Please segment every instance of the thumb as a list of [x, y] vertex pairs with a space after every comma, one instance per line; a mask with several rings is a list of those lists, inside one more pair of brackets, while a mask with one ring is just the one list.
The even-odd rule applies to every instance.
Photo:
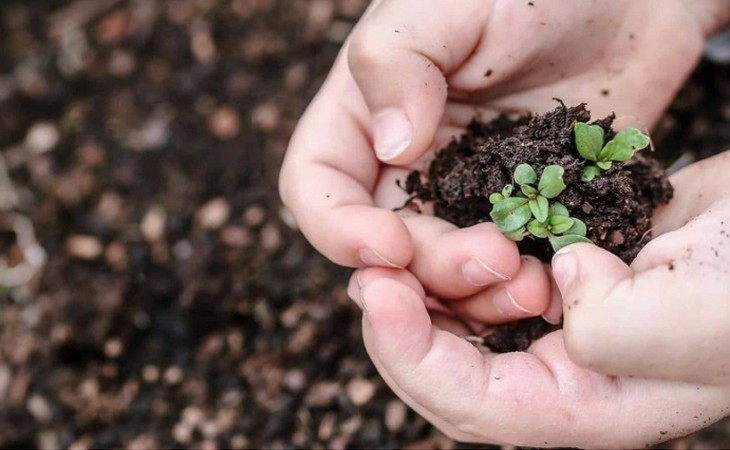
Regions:
[[406, 164], [415, 160], [430, 147], [442, 118], [447, 97], [446, 77], [460, 66], [471, 54], [477, 45], [484, 30], [490, 6], [482, 0], [463, 0], [456, 8], [451, 0], [435, 0], [427, 2], [420, 0], [386, 0], [377, 5], [364, 17], [351, 36], [348, 51], [349, 67], [371, 113], [373, 144], [379, 160], [394, 164]]
[[[707, 270], [708, 265], [680, 257], [637, 273], [611, 253], [589, 244], [575, 244], [560, 251], [553, 258], [553, 274], [563, 297], [565, 346], [571, 359], [581, 366], [607, 374], [709, 383], [727, 383], [729, 376], [724, 366], [730, 357], [727, 343], [730, 339], [730, 312], [726, 304], [728, 296], [715, 273]], [[682, 230], [675, 236], [662, 236], [668, 241], [679, 238]]]

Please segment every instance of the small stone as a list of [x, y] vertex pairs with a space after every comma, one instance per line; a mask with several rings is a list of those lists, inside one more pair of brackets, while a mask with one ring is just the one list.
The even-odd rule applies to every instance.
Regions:
[[37, 154], [45, 153], [51, 150], [56, 146], [60, 139], [60, 133], [54, 124], [42, 122], [33, 125], [28, 132], [25, 139], [25, 146], [31, 151]]
[[50, 406], [47, 400], [42, 396], [38, 394], [34, 394], [30, 396], [27, 402], [27, 408], [30, 413], [38, 422], [45, 423], [49, 422], [53, 418], [53, 414]]
[[131, 441], [126, 445], [126, 450], [155, 450], [160, 448], [158, 440], [153, 436], [146, 434], [142, 434]]
[[251, 115], [253, 124], [258, 128], [268, 132], [275, 130], [279, 126], [281, 113], [277, 105], [273, 103], [265, 103], [258, 106], [252, 111]]
[[408, 408], [401, 400], [392, 400], [385, 406], [385, 425], [390, 432], [396, 432], [402, 429], [407, 418]]
[[230, 226], [224, 228], [221, 232], [221, 242], [228, 247], [237, 248], [245, 248], [252, 244], [253, 238], [250, 231], [244, 228], [235, 226]]
[[270, 252], [273, 252], [279, 249], [282, 243], [281, 236], [279, 230], [272, 224], [268, 224], [261, 229], [260, 240], [262, 248]]
[[74, 257], [85, 260], [95, 260], [101, 255], [104, 249], [102, 244], [95, 236], [81, 235], [72, 235], [66, 239], [66, 248], [69, 254]]
[[240, 132], [240, 119], [236, 110], [230, 107], [218, 107], [209, 118], [209, 128], [214, 135], [220, 139], [225, 140], [229, 140], [235, 138]]
[[189, 259], [192, 255], [194, 250], [192, 244], [187, 240], [180, 240], [174, 244], [173, 249], [172, 247], [172, 252], [175, 257], [180, 260], [185, 260]]
[[198, 221], [203, 229], [212, 230], [221, 228], [227, 221], [230, 215], [230, 207], [228, 202], [222, 198], [216, 198], [203, 205], [198, 212]]
[[320, 441], [327, 441], [332, 437], [337, 420], [337, 416], [333, 413], [330, 412], [325, 415], [319, 425], [317, 435]]
[[159, 380], [160, 374], [159, 368], [153, 365], [145, 365], [142, 371], [142, 377], [145, 382], [150, 383], [154, 383]]
[[105, 260], [109, 266], [115, 270], [120, 271], [124, 271], [127, 267], [127, 252], [126, 248], [123, 243], [117, 242], [111, 242], [107, 247], [104, 253]]
[[305, 373], [299, 369], [293, 369], [288, 371], [285, 375], [284, 380], [284, 386], [290, 390], [294, 392], [298, 392], [302, 390], [306, 387], [307, 378]]
[[348, 397], [353, 404], [357, 406], [361, 406], [369, 402], [373, 397], [378, 387], [370, 380], [362, 378], [355, 378], [348, 383], [346, 390]]
[[173, 427], [172, 432], [172, 436], [174, 440], [180, 443], [185, 444], [189, 444], [192, 439], [192, 434], [193, 430], [189, 425], [182, 423], [178, 423]]
[[126, 11], [122, 10], [118, 10], [109, 14], [101, 19], [96, 26], [96, 38], [103, 44], [111, 46], [118, 44], [121, 40], [125, 38], [130, 28], [131, 20], [130, 14]]
[[304, 402], [307, 407], [324, 407], [331, 403], [341, 392], [341, 388], [339, 384], [335, 382], [318, 382], [310, 387], [305, 398]]
[[178, 384], [182, 381], [184, 376], [183, 372], [181, 368], [177, 366], [170, 366], [164, 371], [163, 378], [166, 384], [170, 385], [174, 385]]
[[218, 450], [218, 447], [214, 440], [207, 440], [202, 441], [197, 447], [201, 450]]
[[182, 412], [181, 417], [182, 422], [193, 428], [197, 427], [204, 419], [205, 415], [201, 409], [194, 406], [190, 406], [185, 408]]
[[230, 441], [230, 447], [233, 448], [245, 448], [249, 446], [249, 442], [247, 438], [243, 435], [237, 434], [232, 437]]
[[262, 206], [258, 205], [252, 205], [245, 210], [243, 218], [245, 224], [250, 227], [257, 227], [263, 224], [266, 219], [266, 211]]
[[136, 61], [133, 53], [129, 51], [119, 49], [112, 52], [109, 59], [108, 66], [108, 72], [112, 75], [119, 78], [123, 78], [132, 74], [136, 68]]
[[161, 241], [165, 235], [165, 229], [167, 217], [164, 209], [159, 206], [152, 206], [145, 214], [142, 219], [140, 225], [140, 230], [143, 236], [148, 243], [153, 243]]
[[104, 354], [108, 357], [113, 359], [120, 356], [124, 349], [122, 341], [118, 338], [114, 338], [109, 340], [105, 342], [104, 347]]

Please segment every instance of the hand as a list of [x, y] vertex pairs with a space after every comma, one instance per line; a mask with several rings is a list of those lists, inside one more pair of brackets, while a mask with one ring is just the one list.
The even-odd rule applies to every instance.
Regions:
[[588, 244], [577, 244], [557, 253], [553, 270], [564, 295], [565, 327], [538, 340], [525, 352], [496, 355], [483, 354], [460, 336], [470, 332], [436, 310], [427, 311], [430, 301], [416, 278], [406, 271], [372, 268], [356, 270], [347, 292], [364, 309], [363, 328], [365, 344], [380, 373], [399, 397], [453, 438], [463, 441], [545, 447], [549, 446], [634, 448], [685, 435], [719, 420], [730, 413], [730, 291], [730, 178], [730, 151], [716, 157], [695, 164], [671, 177], [676, 197], [655, 216], [655, 239], [644, 248], [630, 268], [611, 254]]
[[535, 259], [520, 259], [515, 244], [503, 237], [492, 223], [461, 229], [427, 214], [402, 217], [391, 209], [403, 205], [406, 195], [396, 185], [396, 179], [404, 180], [409, 168], [422, 168], [431, 153], [460, 133], [476, 112], [487, 119], [501, 112], [542, 111], [554, 108], [553, 96], [572, 104], [586, 101], [596, 117], [615, 111], [626, 122], [646, 128], [654, 122], [699, 58], [704, 37], [720, 20], [709, 2], [665, 1], [661, 6], [632, 0], [586, 3], [582, 0], [551, 2], [464, 0], [455, 5], [451, 0], [375, 0], [342, 50], [330, 76], [300, 122], [290, 145], [280, 178], [281, 196], [311, 243], [333, 262], [352, 267], [373, 266], [408, 268], [430, 293], [443, 298], [464, 299], [459, 309], [475, 320], [495, 322], [545, 313], [554, 320], [556, 312], [545, 312], [552, 293], [548, 274]]
[[[563, 295], [565, 316], [564, 327], [565, 345], [572, 360], [584, 367], [608, 374], [730, 386], [730, 177], [730, 151], [689, 166], [671, 178], [677, 192], [670, 204], [657, 211], [653, 221], [655, 238], [644, 247], [630, 267], [611, 254], [589, 245], [570, 246], [553, 259], [554, 274]], [[730, 395], [722, 398], [730, 408]]]

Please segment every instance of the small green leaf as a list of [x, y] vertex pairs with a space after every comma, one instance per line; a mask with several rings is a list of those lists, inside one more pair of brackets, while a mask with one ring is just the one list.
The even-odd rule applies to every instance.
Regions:
[[525, 235], [525, 227], [521, 227], [521, 228], [512, 232], [503, 233], [506, 237], [512, 240], [517, 242], [522, 241]]
[[504, 198], [506, 198], [510, 197], [513, 192], [513, 185], [509, 184], [508, 184], [504, 186], [501, 193]]
[[597, 125], [589, 125], [585, 123], [579, 122], [574, 125], [574, 133], [577, 150], [584, 159], [592, 161], [597, 161], [599, 153], [603, 146], [604, 140], [604, 132], [603, 128]]
[[529, 199], [518, 197], [513, 197], [502, 200], [494, 205], [490, 214], [495, 224], [504, 232], [510, 232], [515, 231], [526, 224], [530, 220], [531, 216], [530, 208], [527, 203]]
[[621, 144], [629, 146], [632, 150], [637, 151], [641, 150], [649, 146], [651, 142], [650, 137], [639, 130], [635, 128], [626, 128], [617, 133], [613, 140]]
[[537, 175], [534, 169], [528, 164], [521, 164], [516, 167], [514, 174], [514, 181], [521, 185], [528, 184], [534, 184], [537, 180]]
[[544, 238], [548, 237], [548, 231], [545, 223], [542, 223], [535, 219], [530, 221], [527, 225], [527, 230], [534, 236], [540, 238]]
[[549, 220], [550, 230], [555, 235], [562, 234], [569, 230], [574, 224], [574, 220], [571, 218], [563, 216], [552, 216]]
[[600, 161], [595, 164], [601, 169], [606, 170], [611, 169], [612, 163], [611, 161]]
[[601, 173], [600, 169], [594, 165], [589, 165], [584, 168], [582, 172], [581, 179], [582, 182], [589, 182], [593, 180], [597, 176]]
[[593, 243], [588, 239], [581, 236], [570, 234], [559, 236], [549, 236], [549, 240], [552, 247], [555, 252], [569, 245], [576, 243]]
[[549, 212], [549, 216], [560, 216], [569, 217], [569, 214], [570, 215], [568, 210], [562, 203], [558, 202], [554, 202], [551, 206], [550, 204]]
[[564, 169], [558, 165], [550, 165], [545, 168], [542, 173], [538, 187], [540, 195], [548, 199], [557, 197], [566, 187], [563, 179]]
[[521, 191], [526, 197], [531, 199], [537, 197], [539, 194], [538, 190], [532, 186], [527, 184], [523, 184], [522, 186], [521, 184]]
[[543, 222], [547, 220], [549, 212], [549, 204], [547, 199], [539, 194], [535, 199], [531, 199], [529, 202], [530, 209], [533, 215], [538, 221]]
[[503, 200], [504, 198], [504, 196], [502, 194], [498, 193], [491, 193], [489, 197], [489, 202], [494, 205], [495, 204]]
[[585, 223], [579, 219], [572, 218], [574, 223], [572, 227], [567, 231], [566, 230], [565, 234], [577, 235], [582, 236], [586, 236], [587, 232], [587, 228]]

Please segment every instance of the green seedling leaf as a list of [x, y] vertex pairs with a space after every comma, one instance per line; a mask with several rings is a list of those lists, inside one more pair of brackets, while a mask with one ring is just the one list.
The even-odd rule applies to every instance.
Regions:
[[507, 198], [511, 196], [513, 192], [513, 185], [509, 184], [503, 188], [501, 193], [504, 198]]
[[528, 203], [533, 216], [540, 222], [544, 222], [548, 219], [549, 209], [549, 205], [548, 201], [545, 197], [541, 196], [537, 196], [535, 199], [531, 199]]
[[504, 233], [505, 236], [510, 239], [517, 242], [522, 241], [525, 235], [525, 227], [521, 227], [521, 228], [517, 230], [512, 232]]
[[558, 235], [566, 232], [574, 225], [574, 220], [568, 217], [562, 216], [551, 216], [548, 222], [550, 226], [550, 231], [554, 234]]
[[607, 170], [611, 168], [612, 166], [612, 162], [610, 161], [600, 161], [595, 164], [597, 165], [600, 169]]
[[514, 174], [514, 178], [515, 182], [521, 185], [528, 184], [534, 184], [537, 180], [537, 175], [534, 169], [528, 164], [521, 164], [516, 167]]
[[568, 210], [562, 203], [558, 202], [554, 202], [549, 208], [549, 215], [552, 216], [560, 216], [569, 217], [569, 212]]
[[502, 200], [494, 205], [490, 214], [494, 222], [503, 232], [507, 233], [515, 231], [527, 224], [531, 217], [531, 212], [528, 204], [528, 199], [519, 197], [512, 197]]
[[579, 219], [572, 218], [573, 222], [573, 226], [564, 233], [567, 235], [571, 235], [586, 236], [587, 232], [587, 228], [585, 223]]
[[540, 238], [544, 238], [548, 237], [549, 233], [546, 224], [542, 223], [535, 219], [529, 222], [527, 226], [527, 230], [534, 236]]
[[550, 165], [545, 168], [542, 173], [538, 187], [541, 196], [549, 199], [557, 197], [566, 187], [563, 179], [564, 169], [558, 165]]
[[585, 123], [579, 122], [574, 125], [574, 133], [577, 149], [579, 153], [584, 159], [597, 162], [599, 153], [603, 147], [604, 141], [604, 129], [598, 125], [589, 125]]
[[597, 176], [602, 172], [598, 167], [594, 165], [590, 165], [585, 167], [582, 172], [581, 177], [581, 182], [589, 182], [593, 180]]
[[503, 200], [504, 198], [504, 196], [502, 194], [498, 193], [491, 193], [489, 197], [489, 202], [494, 205], [495, 204]]
[[554, 251], [557, 252], [561, 249], [569, 245], [577, 243], [592, 243], [590, 240], [582, 236], [570, 234], [559, 236], [549, 236], [549, 241]]
[[622, 145], [626, 145], [636, 152], [649, 146], [651, 142], [650, 137], [639, 130], [635, 128], [626, 128], [617, 133], [612, 141], [618, 142]]
[[532, 199], [538, 196], [539, 194], [538, 190], [532, 186], [530, 185], [525, 184], [521, 186], [521, 192], [528, 198]]

